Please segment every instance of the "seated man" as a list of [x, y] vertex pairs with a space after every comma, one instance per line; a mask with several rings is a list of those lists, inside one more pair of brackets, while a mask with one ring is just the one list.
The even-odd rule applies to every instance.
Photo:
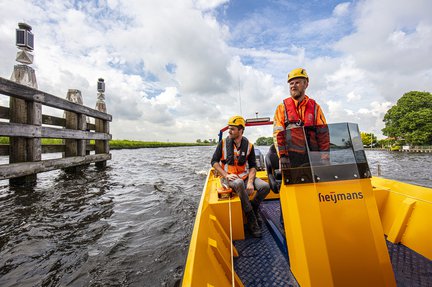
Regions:
[[[243, 135], [245, 127], [245, 120], [240, 116], [233, 116], [228, 120], [229, 132], [229, 136], [218, 144], [217, 148], [212, 157], [211, 164], [223, 178], [223, 181], [239, 195], [243, 211], [245, 212], [248, 221], [247, 225], [253, 237], [261, 237], [262, 233], [258, 223], [261, 219], [259, 212], [259, 206], [270, 191], [269, 184], [262, 180], [256, 177], [256, 161], [254, 147]], [[252, 201], [249, 201], [249, 195], [253, 193], [255, 188], [257, 192]]]

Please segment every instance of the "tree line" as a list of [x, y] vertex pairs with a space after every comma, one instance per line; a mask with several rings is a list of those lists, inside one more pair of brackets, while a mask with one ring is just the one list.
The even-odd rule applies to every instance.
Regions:
[[[386, 126], [381, 130], [387, 138], [379, 140], [373, 133], [369, 133], [361, 132], [362, 143], [366, 147], [397, 147], [402, 145], [421, 146], [428, 146], [432, 145], [432, 94], [428, 92], [412, 91], [406, 93], [397, 101], [396, 105], [392, 106], [386, 113], [383, 120]], [[260, 146], [270, 146], [273, 142], [273, 137], [260, 137], [256, 140], [255, 145]]]
[[201, 140], [203, 139], [198, 139], [197, 138], [196, 143], [201, 144], [206, 144], [213, 145], [217, 144], [217, 143], [216, 139], [207, 139]]

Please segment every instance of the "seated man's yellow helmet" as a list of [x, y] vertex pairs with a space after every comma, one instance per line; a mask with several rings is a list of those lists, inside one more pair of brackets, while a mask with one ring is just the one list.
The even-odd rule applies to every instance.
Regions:
[[245, 128], [245, 121], [243, 117], [238, 115], [234, 116], [233, 116], [229, 119], [228, 124], [230, 126], [243, 126], [241, 127]]

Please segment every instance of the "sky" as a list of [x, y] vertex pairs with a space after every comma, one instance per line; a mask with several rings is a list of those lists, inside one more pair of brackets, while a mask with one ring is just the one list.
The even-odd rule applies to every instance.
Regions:
[[[286, 73], [297, 67], [306, 68], [310, 78], [307, 94], [321, 105], [328, 123], [357, 122], [361, 131], [375, 134], [382, 138], [383, 118], [386, 112], [405, 93], [413, 90], [432, 92], [432, 0], [397, 1], [391, 0], [340, 1], [252, 0], [129, 0], [70, 1], [66, 0], [9, 1], [0, 0], [0, 77], [9, 79], [16, 63], [15, 29], [20, 21], [32, 26], [35, 39], [34, 67], [40, 90], [64, 98], [68, 89], [79, 89], [83, 95], [84, 104], [94, 109], [97, 95], [97, 78], [105, 78], [107, 111], [114, 117], [109, 129], [114, 139], [125, 139], [151, 141], [194, 142], [198, 139], [214, 139], [230, 116], [239, 114], [246, 118], [273, 117], [276, 106], [289, 96]], [[247, 128], [244, 135], [253, 141], [259, 136], [271, 136], [272, 126]], [[0, 103], [7, 106], [8, 98], [0, 94]], [[61, 111], [45, 109], [53, 115], [62, 115]]]

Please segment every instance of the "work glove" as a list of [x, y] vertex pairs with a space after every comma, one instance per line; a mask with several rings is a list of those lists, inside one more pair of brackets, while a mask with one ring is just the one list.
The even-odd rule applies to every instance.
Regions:
[[321, 153], [321, 159], [320, 161], [321, 165], [330, 165], [330, 157], [328, 152], [323, 152], [325, 153]]
[[282, 170], [286, 170], [290, 168], [291, 166], [289, 158], [286, 156], [281, 156], [280, 159], [280, 169]]

